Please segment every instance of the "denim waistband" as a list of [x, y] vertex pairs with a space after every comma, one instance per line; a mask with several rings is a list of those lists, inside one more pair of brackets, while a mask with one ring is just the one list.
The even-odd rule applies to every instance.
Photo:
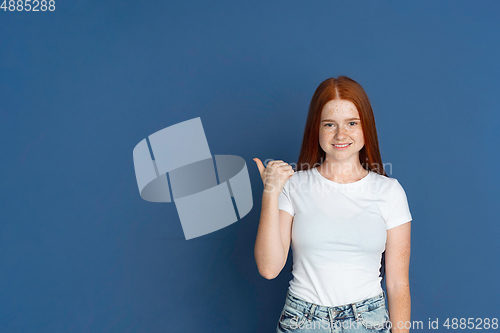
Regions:
[[347, 318], [352, 317], [356, 319], [360, 316], [359, 314], [385, 305], [385, 292], [383, 291], [379, 295], [360, 301], [354, 303], [337, 306], [324, 306], [308, 302], [294, 295], [288, 290], [286, 300], [286, 304], [303, 312], [308, 316], [313, 316], [325, 318], [329, 318], [330, 320]]

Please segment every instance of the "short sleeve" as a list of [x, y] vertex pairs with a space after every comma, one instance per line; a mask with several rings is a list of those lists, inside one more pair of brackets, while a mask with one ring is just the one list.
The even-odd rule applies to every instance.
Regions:
[[395, 183], [393, 186], [391, 194], [391, 198], [388, 215], [386, 222], [386, 229], [390, 229], [405, 223], [411, 221], [412, 219], [406, 194], [403, 188], [399, 182], [395, 178]]
[[295, 215], [295, 210], [294, 210], [291, 198], [290, 187], [290, 179], [288, 179], [283, 188], [279, 196], [279, 209], [287, 212], [293, 216]]

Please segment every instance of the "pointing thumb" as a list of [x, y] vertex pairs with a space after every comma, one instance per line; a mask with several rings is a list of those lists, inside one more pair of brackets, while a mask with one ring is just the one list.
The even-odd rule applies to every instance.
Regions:
[[265, 169], [264, 165], [263, 164], [259, 158], [255, 158], [253, 159], [256, 163], [260, 173], [262, 174], [262, 173]]

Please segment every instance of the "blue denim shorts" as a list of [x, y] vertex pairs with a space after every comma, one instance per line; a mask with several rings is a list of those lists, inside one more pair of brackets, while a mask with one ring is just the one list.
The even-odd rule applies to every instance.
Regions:
[[385, 295], [384, 291], [377, 296], [360, 301], [352, 304], [330, 307], [316, 304], [308, 302], [292, 294], [288, 291], [284, 307], [283, 307], [276, 330], [277, 333], [290, 332], [325, 333], [352, 333], [356, 332], [389, 333], [392, 326], [390, 321], [388, 312], [385, 303]]

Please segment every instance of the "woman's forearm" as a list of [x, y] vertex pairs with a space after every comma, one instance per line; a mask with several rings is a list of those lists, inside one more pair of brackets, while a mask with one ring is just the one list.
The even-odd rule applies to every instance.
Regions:
[[409, 332], [409, 329], [405, 327], [410, 327], [409, 322], [411, 323], [411, 301], [409, 285], [387, 286], [388, 305], [388, 309], [390, 316], [390, 320], [392, 324], [391, 333], [405, 333]]
[[279, 193], [264, 190], [262, 198], [262, 204], [260, 220], [255, 244], [254, 253], [257, 266], [260, 274], [267, 279], [272, 279], [277, 276], [283, 267], [285, 258], [284, 249], [281, 237], [279, 215]]

